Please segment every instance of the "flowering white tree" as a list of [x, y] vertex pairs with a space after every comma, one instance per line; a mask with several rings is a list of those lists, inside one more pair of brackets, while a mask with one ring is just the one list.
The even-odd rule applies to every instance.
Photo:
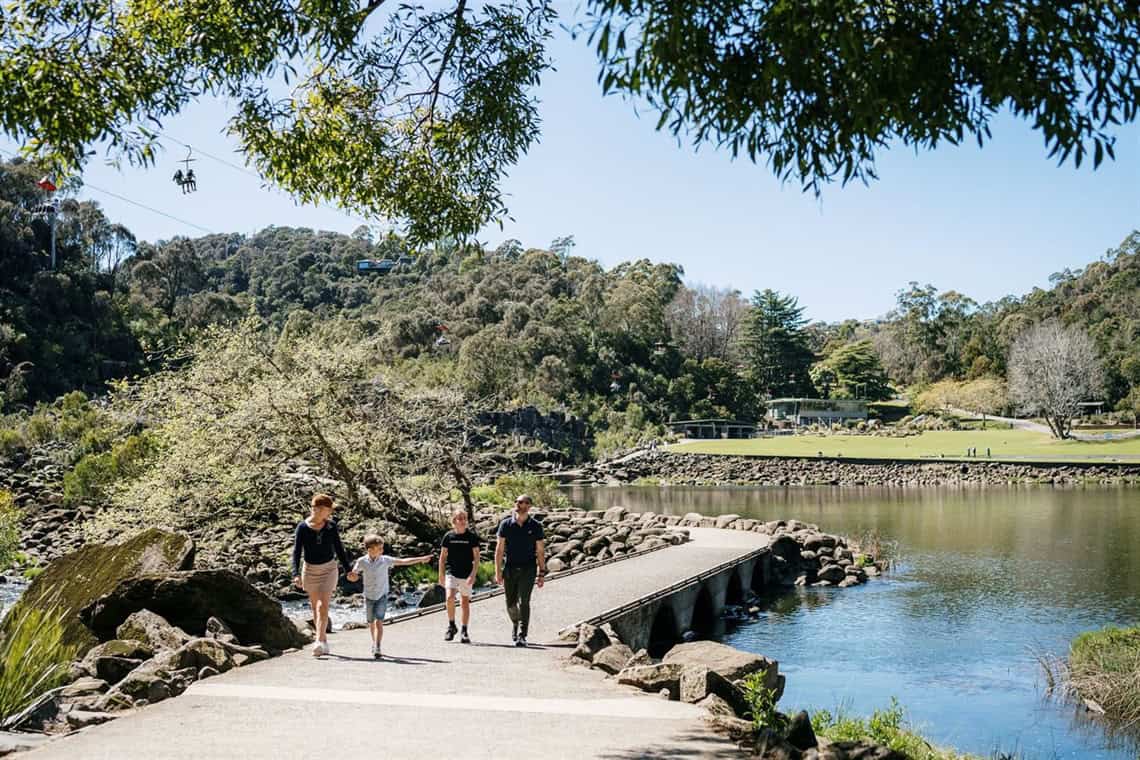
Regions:
[[1055, 438], [1065, 439], [1070, 436], [1072, 420], [1080, 410], [1078, 403], [1089, 400], [1104, 388], [1104, 372], [1093, 342], [1083, 330], [1075, 326], [1066, 327], [1056, 320], [1049, 320], [1026, 330], [1011, 346], [1008, 364], [1009, 396], [1022, 413], [1043, 416]]

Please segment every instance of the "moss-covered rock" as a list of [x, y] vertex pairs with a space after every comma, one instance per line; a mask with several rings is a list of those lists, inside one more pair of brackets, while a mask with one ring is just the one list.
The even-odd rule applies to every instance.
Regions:
[[99, 641], [79, 618], [78, 612], [115, 588], [124, 579], [138, 574], [185, 570], [193, 567], [194, 543], [189, 536], [151, 528], [118, 543], [89, 545], [54, 561], [32, 582], [10, 614], [6, 616], [3, 630], [6, 634], [8, 621], [20, 619], [20, 612], [28, 607], [46, 610], [56, 608], [61, 609], [65, 643], [78, 646], [83, 652]]
[[133, 613], [145, 609], [160, 615], [173, 625], [195, 636], [204, 636], [210, 617], [223, 618], [242, 643], [262, 643], [269, 650], [281, 650], [304, 645], [305, 640], [291, 620], [284, 615], [278, 602], [260, 591], [241, 575], [231, 570], [199, 570], [139, 575], [125, 579], [83, 611], [80, 618], [101, 638], [112, 638], [119, 626]]

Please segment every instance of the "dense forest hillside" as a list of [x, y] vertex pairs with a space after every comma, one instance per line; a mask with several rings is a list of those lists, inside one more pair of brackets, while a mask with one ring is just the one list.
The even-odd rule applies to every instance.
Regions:
[[[47, 271], [48, 223], [31, 212], [43, 199], [33, 167], [13, 162], [0, 167], [0, 404], [8, 411], [79, 388], [97, 394], [108, 378], [150, 371], [177, 357], [206, 327], [257, 318], [269, 329], [288, 333], [337, 316], [357, 321], [379, 339], [383, 360], [489, 405], [520, 403], [565, 409], [587, 419], [608, 447], [634, 442], [666, 420], [707, 417], [753, 418], [762, 412], [764, 398], [791, 394], [887, 398], [896, 390], [921, 387], [936, 381], [1003, 377], [1009, 344], [1024, 327], [1051, 316], [1086, 327], [1101, 353], [1107, 379], [1104, 396], [1110, 407], [1125, 402], [1140, 382], [1140, 233], [1083, 269], [1054, 274], [1051, 288], [980, 305], [964, 295], [914, 283], [898, 293], [897, 306], [882, 320], [807, 325], [795, 296], [760, 289], [750, 298], [732, 290], [686, 285], [680, 267], [637, 258], [608, 270], [574, 251], [571, 237], [544, 248], [527, 248], [512, 239], [493, 249], [445, 243], [413, 251], [395, 236], [374, 241], [365, 227], [351, 236], [278, 226], [250, 236], [224, 235], [136, 244], [129, 231], [115, 225], [91, 202], [69, 204], [60, 215], [57, 271]], [[358, 260], [403, 261], [387, 274], [357, 272]]]

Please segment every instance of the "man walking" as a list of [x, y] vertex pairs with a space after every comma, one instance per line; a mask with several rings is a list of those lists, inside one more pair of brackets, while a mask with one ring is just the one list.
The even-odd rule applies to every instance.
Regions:
[[534, 586], [543, 587], [546, 573], [544, 550], [544, 529], [536, 519], [528, 517], [533, 502], [528, 495], [522, 494], [516, 498], [514, 512], [502, 521], [498, 527], [495, 560], [496, 583], [504, 586], [508, 614], [512, 622], [512, 637], [516, 646], [525, 648], [530, 616], [530, 598]]

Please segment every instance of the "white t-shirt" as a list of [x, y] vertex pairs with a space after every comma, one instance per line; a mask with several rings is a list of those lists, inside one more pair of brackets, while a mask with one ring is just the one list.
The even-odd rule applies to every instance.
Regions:
[[391, 557], [381, 554], [373, 561], [367, 554], [357, 559], [353, 567], [354, 571], [360, 573], [363, 579], [365, 599], [375, 600], [386, 598], [389, 592], [389, 567], [396, 561]]

